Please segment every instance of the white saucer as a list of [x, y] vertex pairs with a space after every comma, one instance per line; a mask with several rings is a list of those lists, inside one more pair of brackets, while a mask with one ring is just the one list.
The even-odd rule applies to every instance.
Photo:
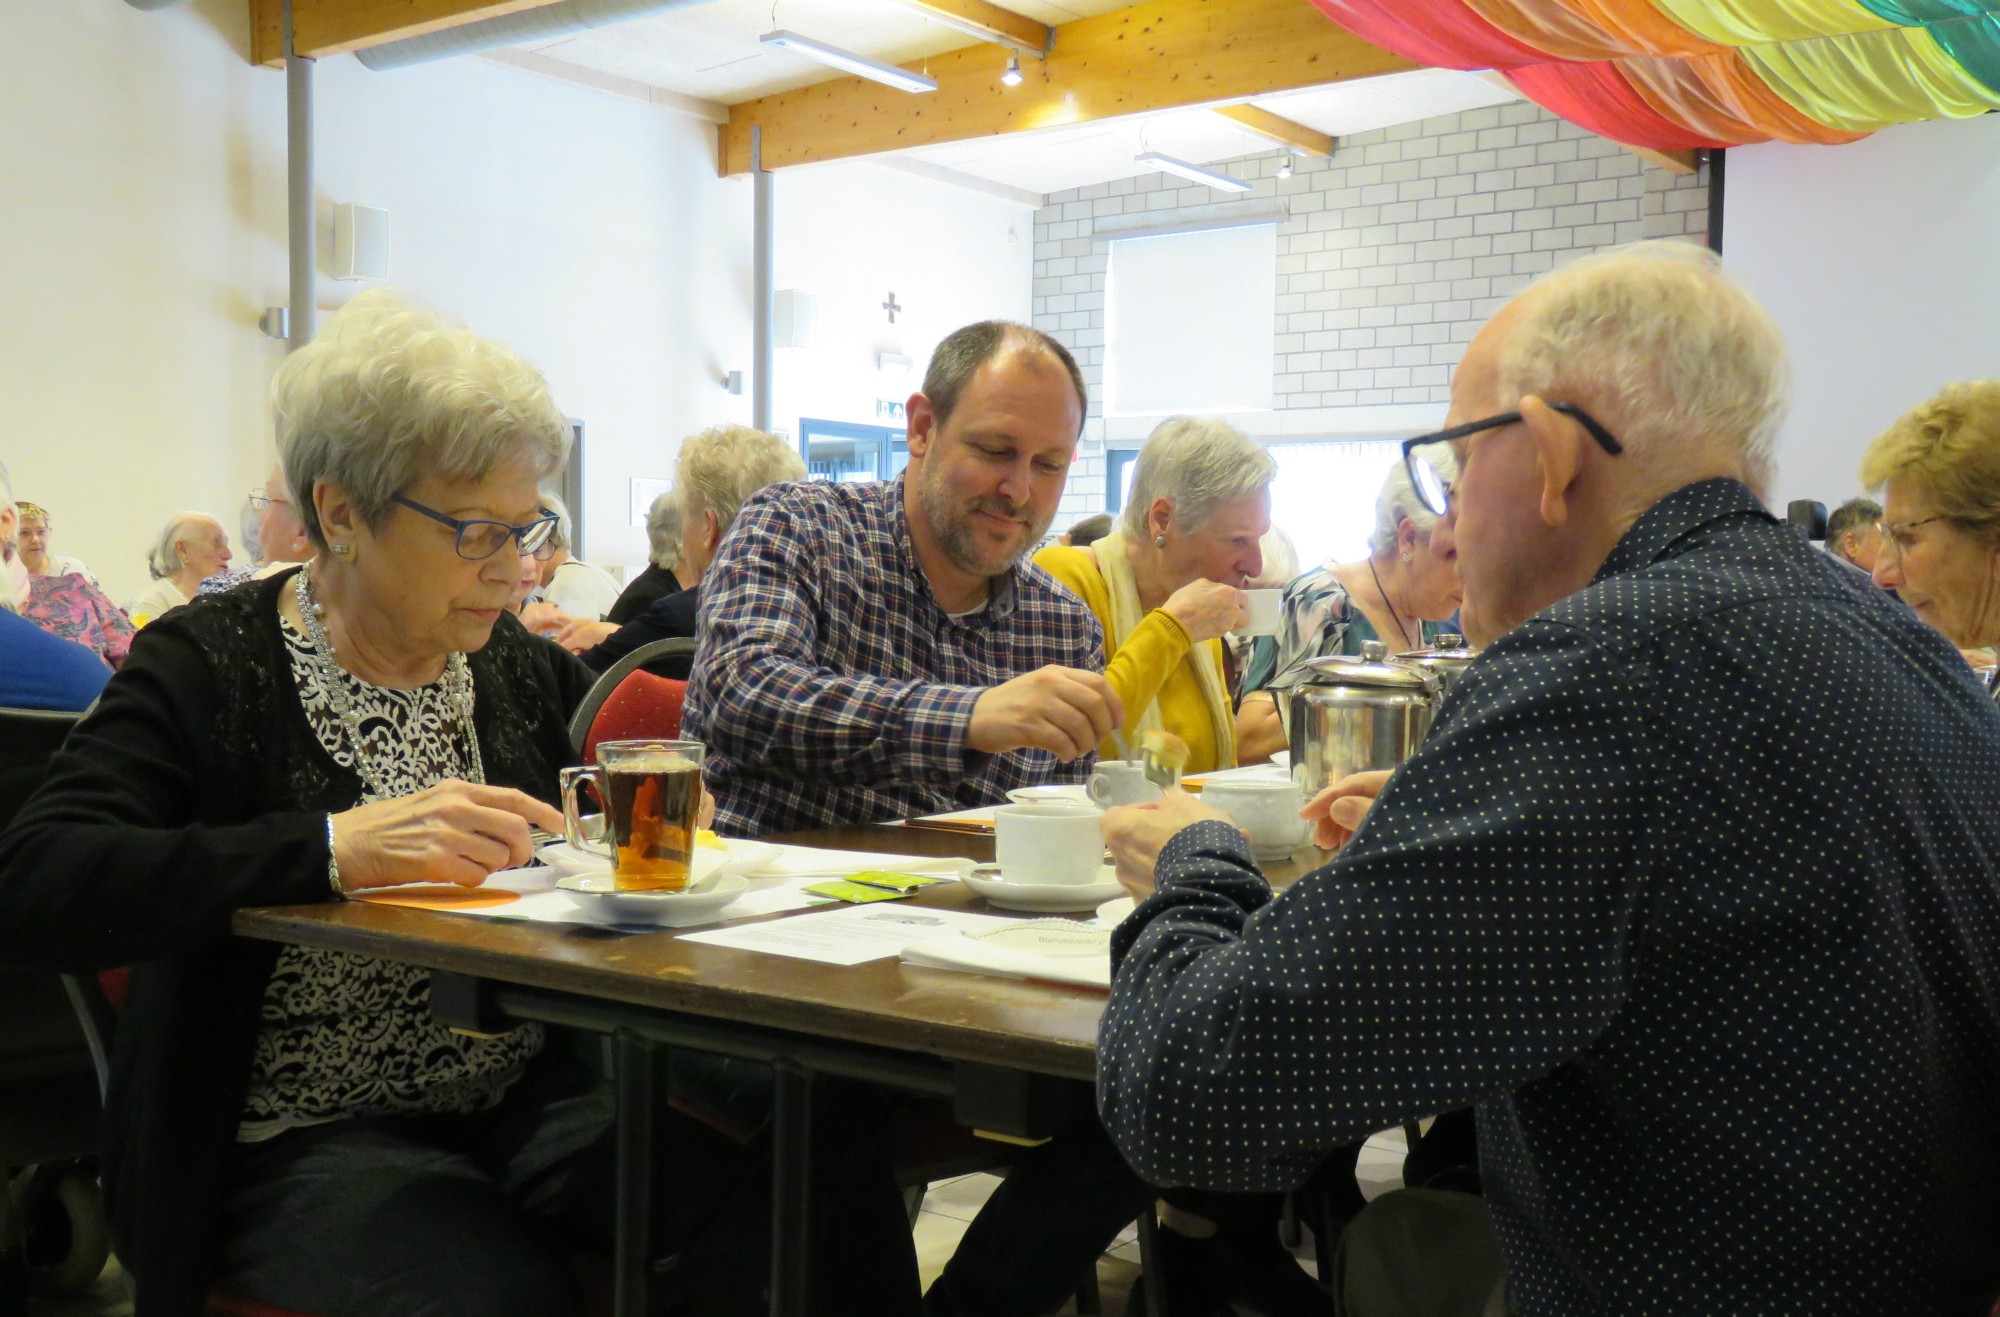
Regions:
[[968, 863], [960, 871], [960, 878], [976, 893], [998, 908], [1041, 913], [1075, 912], [1090, 911], [1122, 889], [1116, 879], [1114, 866], [1103, 865], [1101, 881], [1079, 884], [1026, 884], [1004, 880], [997, 865]]
[[578, 908], [610, 923], [687, 924], [710, 917], [742, 896], [748, 889], [748, 880], [740, 875], [719, 876], [710, 887], [691, 892], [629, 891], [615, 889], [610, 872], [568, 874], [557, 881], [556, 887], [565, 893]]
[[[694, 862], [694, 876], [697, 883], [713, 876], [755, 876], [778, 852], [775, 846], [768, 843], [726, 839], [720, 847], [696, 846]], [[565, 875], [591, 874], [608, 875], [611, 869], [610, 859], [590, 851], [580, 850], [565, 842], [557, 842], [539, 848], [536, 853], [538, 859]]]
[[1006, 792], [1009, 802], [1019, 804], [1072, 803], [1095, 807], [1088, 795], [1088, 788], [1083, 784], [1044, 784], [1013, 789]]
[[1136, 904], [1133, 898], [1128, 895], [1104, 902], [1096, 910], [1097, 919], [1114, 926], [1122, 922], [1134, 912]]

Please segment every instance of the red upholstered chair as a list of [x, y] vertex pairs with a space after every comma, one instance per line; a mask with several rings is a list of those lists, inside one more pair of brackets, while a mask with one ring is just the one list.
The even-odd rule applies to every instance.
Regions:
[[670, 638], [639, 647], [600, 676], [572, 715], [570, 727], [571, 741], [582, 761], [590, 762], [598, 741], [643, 738], [678, 738], [687, 682], [659, 675], [653, 667], [677, 667], [692, 658], [696, 643], [690, 638]]

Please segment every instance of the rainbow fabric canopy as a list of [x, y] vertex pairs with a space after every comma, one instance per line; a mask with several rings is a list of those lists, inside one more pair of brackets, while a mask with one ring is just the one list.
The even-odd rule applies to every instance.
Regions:
[[1432, 67], [1497, 70], [1527, 97], [1574, 123], [1615, 141], [1664, 151], [1773, 141], [1842, 144], [1890, 124], [1944, 117], [1970, 117], [2000, 106], [2000, 0], [1311, 0], [1336, 23], [1381, 47]]

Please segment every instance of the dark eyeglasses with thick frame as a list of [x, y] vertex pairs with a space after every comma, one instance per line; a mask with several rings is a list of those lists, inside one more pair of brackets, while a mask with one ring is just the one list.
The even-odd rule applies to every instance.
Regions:
[[491, 519], [460, 519], [426, 506], [397, 493], [391, 496], [393, 502], [453, 528], [456, 533], [456, 551], [460, 557], [472, 561], [482, 561], [495, 555], [511, 540], [517, 543], [519, 554], [531, 554], [542, 561], [552, 557], [555, 551], [553, 535], [558, 523], [558, 516], [544, 507], [542, 515], [529, 523], [517, 525]]
[[[1523, 418], [1519, 411], [1511, 411], [1402, 441], [1402, 454], [1406, 472], [1412, 486], [1427, 509], [1440, 517], [1447, 512], [1449, 504], [1449, 484], [1435, 464], [1417, 450], [1432, 445], [1451, 442], [1482, 431], [1504, 427], [1520, 422]], [[1549, 404], [1552, 409], [1578, 421], [1607, 454], [1616, 455], [1623, 452], [1623, 446], [1608, 430], [1581, 408], [1571, 403], [1558, 402]]]

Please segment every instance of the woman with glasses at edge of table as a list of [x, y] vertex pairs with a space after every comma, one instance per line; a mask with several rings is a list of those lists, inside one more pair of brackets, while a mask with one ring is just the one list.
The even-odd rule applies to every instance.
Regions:
[[[1871, 575], [1879, 586], [1896, 592], [1920, 617], [1963, 651], [1981, 651], [2000, 643], [2000, 379], [1953, 383], [1900, 418], [1873, 441], [1864, 456], [1861, 479], [1867, 488], [1883, 487], [1882, 547]], [[2000, 683], [1993, 668], [1980, 669], [1990, 695], [2000, 702]]]
[[454, 1034], [430, 1018], [428, 970], [362, 956], [231, 938], [235, 909], [336, 900], [360, 889], [422, 881], [477, 886], [492, 872], [529, 861], [531, 825], [557, 830], [556, 773], [572, 759], [565, 719], [590, 684], [584, 668], [503, 615], [523, 551], [537, 551], [553, 527], [537, 488], [564, 464], [571, 430], [539, 375], [511, 352], [379, 291], [356, 297], [280, 369], [272, 390], [287, 490], [318, 556], [311, 565], [196, 601], [149, 627], [0, 843], [0, 959], [73, 971], [135, 965], [112, 1064], [103, 1163], [119, 1253], [136, 1282], [139, 1314], [197, 1314], [211, 1288], [320, 1316], [405, 1313], [560, 1314], [579, 1310], [566, 1248], [609, 1235], [609, 1182], [593, 1169], [611, 1117], [602, 1088], [531, 1024], [491, 1038]]

